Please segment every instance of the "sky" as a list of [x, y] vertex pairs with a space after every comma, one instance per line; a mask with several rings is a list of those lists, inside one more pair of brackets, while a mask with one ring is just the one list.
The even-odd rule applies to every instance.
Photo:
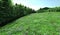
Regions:
[[22, 4], [23, 5], [31, 8], [37, 10], [40, 8], [47, 7], [53, 7], [60, 6], [60, 0], [12, 0], [12, 1], [15, 5], [17, 3], [18, 4]]

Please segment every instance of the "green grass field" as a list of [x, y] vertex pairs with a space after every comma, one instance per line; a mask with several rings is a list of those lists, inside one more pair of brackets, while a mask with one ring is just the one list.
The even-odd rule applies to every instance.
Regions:
[[15, 21], [9, 24], [4, 26], [5, 27], [0, 28], [0, 35], [60, 35], [60, 12], [52, 12], [48, 13], [49, 12], [45, 13], [37, 13], [28, 15], [18, 19]]

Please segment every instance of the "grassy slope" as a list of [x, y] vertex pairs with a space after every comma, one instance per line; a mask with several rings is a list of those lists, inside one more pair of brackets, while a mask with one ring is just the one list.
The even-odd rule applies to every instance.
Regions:
[[0, 34], [3, 35], [35, 35], [33, 34], [40, 35], [45, 35], [43, 34], [48, 35], [60, 35], [59, 32], [60, 34], [60, 13], [58, 12], [54, 12], [56, 13], [53, 12], [51, 13], [37, 13], [26, 16], [19, 19], [13, 22], [12, 23], [5, 26], [0, 29]]

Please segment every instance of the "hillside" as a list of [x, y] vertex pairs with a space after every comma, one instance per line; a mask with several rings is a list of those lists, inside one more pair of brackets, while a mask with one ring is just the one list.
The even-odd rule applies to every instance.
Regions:
[[60, 35], [60, 12], [51, 12], [49, 13], [37, 13], [28, 15], [18, 19], [15, 21], [1, 28], [0, 29], [0, 34], [3, 35]]

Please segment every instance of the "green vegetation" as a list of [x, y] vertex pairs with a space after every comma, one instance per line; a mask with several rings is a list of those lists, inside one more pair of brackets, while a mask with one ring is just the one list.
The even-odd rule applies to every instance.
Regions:
[[42, 8], [41, 7], [38, 11], [37, 9], [37, 13], [49, 12], [60, 12], [60, 7], [48, 8], [50, 7], [46, 7]]
[[12, 0], [0, 0], [0, 27], [5, 25], [11, 22], [12, 22], [17, 19], [24, 16], [34, 13], [38, 13], [49, 12], [60, 12], [60, 7], [51, 8], [47, 7], [41, 8], [40, 9], [36, 11], [32, 9], [21, 4], [17, 4], [13, 5], [12, 1], [11, 3]]
[[[39, 10], [37, 10], [37, 13], [43, 13], [43, 12], [47, 12], [46, 10], [51, 9], [47, 7], [41, 8]], [[49, 12], [49, 11], [48, 12]]]
[[51, 8], [46, 11], [48, 12], [60, 12], [60, 7], [54, 7], [56, 8]]
[[10, 24], [5, 25], [4, 27], [0, 28], [0, 34], [3, 35], [60, 35], [60, 12], [46, 12], [44, 13], [37, 13], [28, 15], [18, 19], [18, 20], [15, 21], [10, 23]]
[[49, 7], [40, 8], [40, 9], [36, 11], [32, 9], [21, 4], [17, 4], [13, 5], [11, 1], [12, 0], [0, 0], [0, 35], [60, 35], [60, 7], [49, 8]]
[[0, 0], [0, 26], [3, 26], [9, 23], [10, 22], [11, 22], [23, 16], [33, 13], [35, 13], [35, 10], [32, 9], [27, 7], [20, 4], [19, 5], [17, 4], [13, 5], [11, 1], [12, 0]]

